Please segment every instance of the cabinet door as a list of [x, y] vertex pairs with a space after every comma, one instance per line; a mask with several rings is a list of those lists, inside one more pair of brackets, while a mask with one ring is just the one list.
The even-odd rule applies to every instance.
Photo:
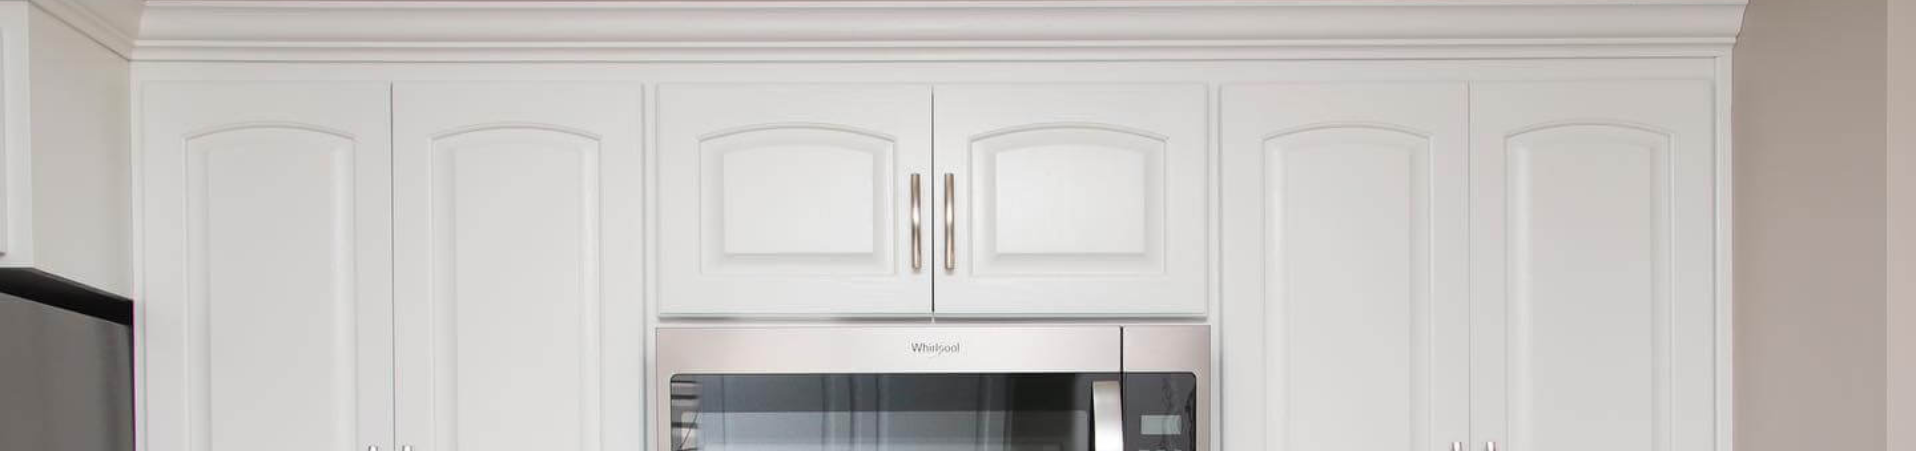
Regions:
[[147, 444], [157, 451], [349, 450], [392, 445], [391, 211], [388, 92], [385, 84], [339, 83], [223, 83], [154, 83], [144, 86], [143, 166], [144, 218], [144, 314]]
[[930, 88], [906, 85], [666, 85], [658, 90], [658, 293], [661, 314], [674, 315], [830, 314], [835, 315], [922, 314], [930, 313], [930, 208]]
[[1472, 87], [1474, 375], [1473, 432], [1478, 442], [1495, 441], [1509, 450], [1593, 451], [1616, 450], [1706, 451], [1714, 448], [1713, 178], [1714, 154], [1712, 85], [1706, 81], [1615, 81], [1547, 83], [1483, 83]]
[[1467, 439], [1468, 367], [1466, 86], [1460, 83], [1352, 84], [1319, 83], [1226, 86], [1222, 92], [1222, 141], [1224, 273], [1222, 317], [1227, 367], [1223, 376], [1225, 449], [1287, 451], [1433, 451]]
[[416, 83], [395, 87], [395, 141], [396, 235], [399, 443], [418, 451], [551, 450], [580, 451], [641, 449], [642, 332], [641, 252], [642, 232], [642, 87], [624, 84]]
[[[1208, 296], [1210, 162], [1206, 129], [1208, 113], [1206, 87], [1195, 84], [1099, 85], [1093, 84], [939, 85], [936, 95], [936, 159], [940, 179], [932, 191], [940, 206], [935, 232], [937, 261], [936, 308], [939, 313], [1030, 315], [1197, 315], [1206, 312]], [[948, 192], [944, 176], [954, 179]]]

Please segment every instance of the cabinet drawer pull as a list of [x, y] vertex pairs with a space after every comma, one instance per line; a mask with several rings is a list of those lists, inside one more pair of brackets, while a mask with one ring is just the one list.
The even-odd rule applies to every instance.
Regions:
[[921, 210], [921, 174], [913, 173], [910, 177], [910, 205], [912, 270], [917, 271], [922, 268], [922, 248], [921, 237], [922, 233]]
[[948, 272], [955, 271], [956, 266], [955, 219], [955, 175], [951, 173], [946, 173], [944, 181], [944, 214], [945, 268]]

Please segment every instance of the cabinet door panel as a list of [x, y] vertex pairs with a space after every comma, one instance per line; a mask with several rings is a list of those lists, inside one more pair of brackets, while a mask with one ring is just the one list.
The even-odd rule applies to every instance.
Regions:
[[[955, 253], [944, 247], [946, 230], [936, 226], [938, 262], [956, 264], [938, 272], [937, 311], [950, 314], [1125, 314], [1164, 315], [1203, 314], [1207, 305], [1210, 169], [1206, 122], [1207, 96], [1203, 85], [958, 85], [938, 87], [935, 107], [938, 172], [954, 175]], [[940, 183], [933, 198], [943, 201], [946, 188]]]
[[390, 159], [386, 117], [388, 89], [380, 84], [163, 84], [147, 86], [145, 155], [147, 204], [146, 319], [148, 386], [185, 388], [148, 393], [150, 446], [164, 450], [245, 450], [269, 443], [279, 449], [325, 451], [391, 445]]
[[1222, 92], [1225, 235], [1224, 329], [1228, 367], [1224, 376], [1226, 449], [1302, 450], [1431, 450], [1466, 439], [1466, 333], [1468, 308], [1465, 283], [1466, 92], [1463, 84], [1282, 84], [1227, 86]]
[[635, 85], [449, 84], [403, 84], [396, 88], [397, 185], [399, 194], [400, 443], [437, 450], [557, 449], [587, 451], [641, 446], [637, 434], [628, 432], [639, 417], [641, 335], [631, 331], [642, 321], [638, 263], [641, 88]]
[[[910, 176], [920, 175], [920, 225], [930, 226], [929, 175], [930, 88], [904, 85], [667, 85], [659, 88], [659, 241], [658, 294], [663, 315], [832, 314], [836, 315], [923, 314], [930, 311], [928, 267], [913, 268]], [[916, 243], [921, 254], [930, 243], [928, 231]]]
[[1622, 449], [1703, 451], [1713, 447], [1713, 419], [1712, 180], [1711, 85], [1706, 82], [1485, 83], [1473, 88], [1474, 177], [1477, 293], [1477, 421], [1473, 426], [1481, 440], [1506, 442], [1513, 449], [1589, 450]]

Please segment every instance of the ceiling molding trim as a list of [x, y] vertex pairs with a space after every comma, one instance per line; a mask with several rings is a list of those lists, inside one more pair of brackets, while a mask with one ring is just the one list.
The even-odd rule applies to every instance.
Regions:
[[124, 58], [131, 58], [136, 46], [136, 30], [125, 30], [115, 26], [99, 14], [90, 8], [73, 0], [31, 0], [30, 3]]
[[1733, 44], [1742, 22], [1745, 0], [1715, 0], [1159, 1], [931, 1], [623, 2], [215, 1], [159, 0], [149, 2], [133, 58], [151, 61], [699, 61], [780, 60], [1219, 59], [1437, 57], [1458, 53], [1551, 56], [1582, 55], [1597, 49], [1624, 55], [1690, 54], [1701, 48], [1718, 51]]

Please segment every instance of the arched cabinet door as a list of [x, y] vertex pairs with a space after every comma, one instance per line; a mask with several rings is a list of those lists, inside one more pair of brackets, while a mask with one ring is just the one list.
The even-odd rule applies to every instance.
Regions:
[[921, 85], [785, 85], [681, 84], [658, 87], [657, 196], [657, 293], [661, 314], [688, 316], [781, 315], [925, 315], [931, 312], [933, 180], [930, 167], [931, 89]]
[[305, 451], [330, 451], [392, 446], [391, 204], [387, 85], [371, 83], [167, 83], [144, 85], [143, 170], [142, 331], [147, 447], [164, 451], [238, 451], [265, 448]]
[[1228, 85], [1222, 89], [1222, 180], [1224, 282], [1221, 318], [1226, 368], [1223, 379], [1224, 448], [1281, 451], [1332, 450], [1418, 451], [1448, 449], [1452, 442], [1468, 440], [1467, 160], [1467, 93], [1464, 83], [1311, 83]]
[[1472, 86], [1473, 381], [1473, 434], [1478, 442], [1495, 441], [1506, 449], [1572, 451], [1623, 449], [1666, 451], [1715, 450], [1715, 378], [1714, 209], [1716, 145], [1711, 82], [1674, 80], [1537, 83], [1480, 83]]
[[1197, 84], [1042, 84], [982, 85], [938, 85], [935, 104], [937, 181], [932, 191], [939, 206], [934, 229], [936, 309], [942, 315], [1201, 315], [1207, 310], [1211, 218], [1206, 88]]
[[640, 449], [643, 338], [642, 251], [642, 87], [636, 84], [567, 82], [561, 83], [401, 83], [394, 88], [398, 382], [398, 445], [433, 451], [526, 449], [589, 451]]

